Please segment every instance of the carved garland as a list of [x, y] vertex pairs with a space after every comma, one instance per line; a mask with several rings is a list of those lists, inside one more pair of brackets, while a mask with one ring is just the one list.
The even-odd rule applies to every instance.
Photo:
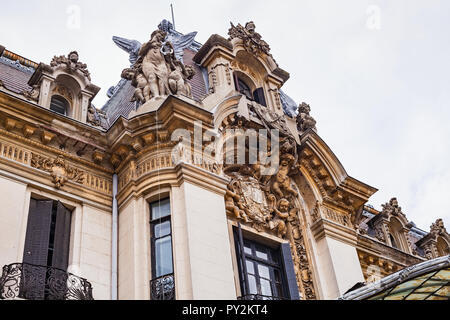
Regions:
[[78, 183], [83, 183], [85, 173], [77, 168], [72, 167], [66, 162], [64, 157], [60, 155], [55, 159], [47, 158], [37, 154], [32, 153], [31, 166], [37, 169], [49, 172], [51, 175], [56, 188], [59, 189], [69, 180]]

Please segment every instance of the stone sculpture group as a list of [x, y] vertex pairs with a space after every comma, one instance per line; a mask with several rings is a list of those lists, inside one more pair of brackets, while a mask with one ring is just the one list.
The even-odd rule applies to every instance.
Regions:
[[196, 74], [193, 67], [189, 65], [185, 65], [177, 59], [174, 53], [174, 48], [171, 42], [165, 40], [167, 36], [166, 32], [162, 30], [156, 30], [151, 34], [151, 38], [148, 42], [143, 44], [138, 53], [138, 60], [129, 68], [122, 70], [122, 77], [131, 81], [132, 86], [136, 87], [132, 101], [136, 101], [143, 104], [151, 100], [171, 94], [191, 97], [191, 87], [188, 81]]

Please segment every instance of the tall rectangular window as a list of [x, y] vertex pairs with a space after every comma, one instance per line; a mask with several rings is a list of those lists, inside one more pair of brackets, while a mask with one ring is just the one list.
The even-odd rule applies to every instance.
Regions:
[[173, 300], [175, 297], [175, 293], [172, 248], [171, 217], [170, 206], [170, 199], [167, 198], [162, 200], [157, 201], [150, 204], [151, 219], [150, 223], [151, 231], [151, 252], [152, 270], [151, 293], [152, 300]]
[[67, 209], [61, 202], [50, 200], [42, 200], [31, 198], [23, 258], [23, 262], [30, 264], [58, 268], [66, 271], [68, 266], [71, 220], [71, 210]]
[[288, 243], [282, 244], [277, 248], [270, 247], [258, 242], [243, 237], [240, 229], [235, 229], [235, 235], [236, 247], [238, 255], [238, 263], [241, 288], [242, 295], [239, 299], [248, 300], [267, 300], [290, 299], [294, 300], [299, 299], [299, 294], [291, 254]]
[[[55, 299], [64, 299], [66, 292], [66, 284], [70, 245], [71, 211], [58, 201], [37, 199], [31, 198], [23, 257], [20, 293], [20, 297], [32, 300]], [[55, 287], [57, 283], [61, 284]]]

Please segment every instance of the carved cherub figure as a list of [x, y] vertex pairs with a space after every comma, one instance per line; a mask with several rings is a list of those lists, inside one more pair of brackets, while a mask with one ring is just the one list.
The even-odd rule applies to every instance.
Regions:
[[191, 97], [191, 86], [187, 80], [190, 80], [195, 74], [193, 67], [188, 65], [184, 66], [180, 61], [176, 60], [172, 63], [175, 65], [175, 69], [169, 74], [168, 80], [170, 89], [173, 94], [179, 94]]
[[273, 192], [281, 198], [282, 198], [288, 195], [285, 192], [295, 196], [297, 193], [291, 186], [291, 180], [289, 176], [290, 169], [291, 167], [291, 163], [294, 159], [293, 155], [287, 154], [282, 156], [279, 169], [275, 177], [275, 181], [272, 184], [272, 188]]
[[271, 230], [276, 229], [279, 237], [284, 237], [286, 233], [287, 229], [285, 220], [289, 218], [290, 214], [289, 212], [289, 208], [290, 204], [288, 200], [284, 198], [283, 198], [278, 201], [278, 202], [277, 206], [273, 208], [273, 213], [274, 211], [275, 215], [271, 221], [269, 222], [269, 226]]
[[225, 203], [226, 209], [233, 213], [236, 218], [238, 219], [242, 219], [246, 222], [249, 222], [248, 216], [246, 212], [248, 212], [248, 210], [241, 201], [241, 197], [237, 194], [236, 185], [237, 181], [232, 181], [228, 186], [228, 188], [225, 195]]
[[141, 103], [145, 103], [151, 99], [151, 93], [150, 86], [147, 80], [143, 74], [138, 68], [134, 67], [130, 68], [127, 68], [122, 71], [122, 78], [129, 80], [131, 80], [131, 84], [136, 88], [131, 101], [137, 101]]
[[311, 109], [309, 105], [303, 102], [299, 105], [298, 109], [298, 113], [296, 121], [297, 121], [297, 127], [300, 132], [304, 132], [308, 129], [316, 130], [316, 122], [315, 120], [310, 114]]

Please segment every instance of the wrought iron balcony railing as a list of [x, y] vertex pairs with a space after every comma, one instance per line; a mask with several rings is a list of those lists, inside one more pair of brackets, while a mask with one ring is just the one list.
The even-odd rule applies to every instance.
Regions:
[[74, 275], [63, 270], [47, 266], [41, 266], [24, 263], [16, 263], [3, 266], [3, 272], [0, 281], [0, 299], [8, 299], [47, 300], [93, 300], [91, 284], [85, 279]]
[[273, 296], [268, 296], [257, 294], [247, 294], [249, 295], [240, 296], [236, 299], [239, 300], [287, 300], [286, 298]]
[[150, 280], [151, 300], [175, 300], [175, 288], [174, 273]]

